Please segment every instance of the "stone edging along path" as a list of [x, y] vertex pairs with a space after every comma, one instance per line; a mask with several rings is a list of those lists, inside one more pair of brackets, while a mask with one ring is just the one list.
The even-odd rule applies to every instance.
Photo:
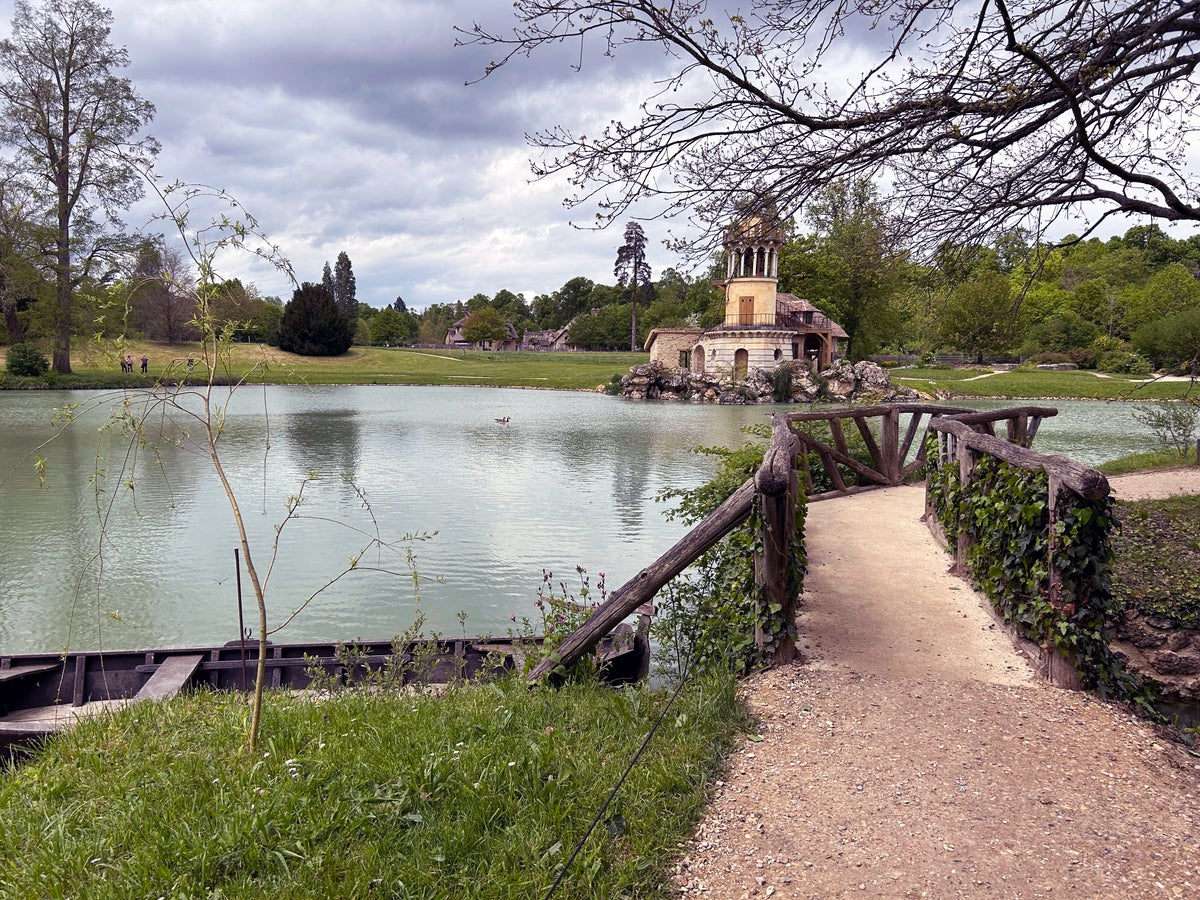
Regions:
[[[678, 894], [714, 897], [940, 897], [993, 895], [1009, 897], [1180, 897], [1200, 894], [1200, 760], [1118, 706], [1040, 683], [978, 593], [946, 572], [950, 560], [921, 522], [923, 488], [898, 487], [811, 505], [807, 527], [810, 566], [799, 630], [805, 663], [755, 675], [742, 688], [761, 725], [734, 753], [693, 840], [683, 849], [675, 872]], [[1131, 499], [1133, 482], [1113, 479], [1117, 496]]]

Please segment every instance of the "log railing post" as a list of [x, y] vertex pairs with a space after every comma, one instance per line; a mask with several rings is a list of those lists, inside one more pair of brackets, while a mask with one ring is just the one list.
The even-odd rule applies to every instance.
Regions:
[[[760, 551], [755, 558], [755, 576], [761, 609], [756, 629], [756, 645], [770, 654], [773, 665], [791, 663], [795, 657], [796, 633], [796, 605], [795, 586], [789, 577], [792, 567], [791, 551], [799, 489], [795, 463], [800, 441], [792, 432], [784, 415], [775, 415], [772, 422], [772, 438], [762, 464], [754, 477], [760, 500]], [[782, 622], [782, 631], [768, 631], [762, 626]]]
[[[958, 440], [956, 444], [956, 459], [959, 469], [959, 482], [960, 496], [967, 493], [978, 462], [978, 455], [966, 441]], [[951, 572], [959, 576], [966, 576], [969, 570], [968, 561], [971, 542], [969, 534], [960, 521], [956, 534], [955, 559]]]
[[[1056, 474], [1048, 474], [1048, 503], [1047, 578], [1047, 600], [1057, 615], [1069, 618], [1074, 611], [1065, 609], [1062, 597], [1062, 569], [1056, 562], [1060, 542], [1056, 526], [1060, 518], [1059, 503], [1060, 492], [1064, 490], [1061, 480]], [[1076, 690], [1082, 689], [1082, 680], [1078, 670], [1076, 654], [1072, 653], [1066, 658], [1059, 655], [1048, 641], [1042, 648], [1042, 676], [1059, 687]]]
[[895, 405], [886, 410], [882, 417], [881, 435], [882, 453], [882, 471], [891, 485], [899, 485], [902, 481], [901, 469], [902, 461], [899, 457], [900, 448], [899, 425], [900, 408]]

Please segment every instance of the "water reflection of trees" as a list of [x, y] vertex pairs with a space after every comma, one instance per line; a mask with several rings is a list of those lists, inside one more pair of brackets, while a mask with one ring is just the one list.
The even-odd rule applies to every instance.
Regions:
[[295, 413], [286, 416], [284, 420], [288, 441], [288, 453], [302, 471], [318, 471], [324, 476], [344, 478], [355, 476], [359, 470], [361, 447], [361, 426], [358, 414], [351, 410], [321, 410]]

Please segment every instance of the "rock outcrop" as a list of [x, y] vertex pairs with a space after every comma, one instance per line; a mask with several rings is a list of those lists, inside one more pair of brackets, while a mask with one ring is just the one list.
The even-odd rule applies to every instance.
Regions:
[[887, 371], [875, 363], [866, 360], [853, 364], [845, 360], [839, 360], [823, 372], [815, 375], [803, 361], [785, 362], [773, 369], [752, 368], [745, 379], [736, 382], [730, 373], [702, 373], [665, 366], [659, 361], [632, 367], [621, 380], [623, 395], [633, 399], [680, 400], [729, 404], [774, 403], [778, 396], [794, 403], [830, 402], [838, 403], [907, 402], [918, 399], [916, 392], [893, 384]]
[[1112, 644], [1115, 654], [1133, 671], [1159, 682], [1164, 699], [1195, 704], [1200, 702], [1200, 629], [1184, 627], [1169, 618], [1144, 615], [1134, 610], [1126, 610], [1117, 624], [1116, 639]]

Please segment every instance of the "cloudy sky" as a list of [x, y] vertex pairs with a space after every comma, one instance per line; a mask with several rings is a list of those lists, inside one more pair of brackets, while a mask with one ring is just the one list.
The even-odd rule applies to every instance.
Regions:
[[[637, 106], [651, 75], [623, 58], [620, 69], [600, 59], [580, 73], [570, 71], [571, 54], [535, 57], [470, 87], [490, 58], [484, 50], [454, 47], [453, 26], [479, 21], [500, 29], [513, 21], [510, 3], [488, 0], [107, 0], [114, 17], [111, 40], [131, 54], [126, 75], [158, 111], [149, 132], [163, 144], [157, 167], [162, 178], [222, 187], [236, 197], [292, 262], [298, 280], [319, 281], [323, 264], [345, 249], [353, 263], [359, 299], [380, 307], [400, 296], [417, 308], [508, 288], [529, 297], [554, 290], [576, 274], [609, 284], [621, 230], [594, 231], [572, 228], [571, 221], [588, 222], [590, 210], [564, 210], [565, 181], [532, 182], [525, 133], [558, 124], [592, 129]], [[255, 282], [265, 293], [290, 298], [291, 285], [270, 269], [245, 258], [223, 262], [223, 273]], [[677, 261], [661, 246], [666, 226], [644, 223], [654, 275]], [[0, 34], [8, 35], [13, 0], [0, 0]], [[141, 227], [156, 208], [147, 204], [129, 224]]]
[[[532, 181], [525, 134], [557, 125], [591, 134], [614, 118], [632, 120], [655, 78], [667, 72], [667, 60], [647, 49], [606, 60], [599, 52], [585, 53], [581, 72], [579, 45], [523, 59], [475, 85], [491, 56], [484, 49], [455, 47], [454, 27], [479, 21], [495, 32], [512, 27], [514, 13], [504, 0], [106, 0], [113, 14], [112, 42], [129, 50], [128, 75], [141, 95], [158, 108], [149, 132], [163, 144], [157, 167], [160, 178], [222, 188], [238, 199], [292, 264], [298, 280], [315, 282], [343, 249], [352, 259], [360, 299], [381, 308], [400, 296], [415, 309], [507, 288], [533, 298], [579, 275], [609, 284], [623, 229], [586, 230], [595, 209], [565, 210], [562, 200], [571, 191], [563, 178]], [[253, 282], [265, 293], [290, 298], [292, 287], [284, 276], [244, 255], [221, 260], [220, 274]], [[687, 268], [662, 246], [666, 223], [643, 222], [654, 276], [670, 265]], [[163, 231], [151, 218], [162, 207], [148, 201], [130, 214], [130, 225]], [[0, 37], [8, 34], [14, 2], [0, 0]], [[1122, 233], [1132, 222], [1116, 217], [1101, 234]]]

